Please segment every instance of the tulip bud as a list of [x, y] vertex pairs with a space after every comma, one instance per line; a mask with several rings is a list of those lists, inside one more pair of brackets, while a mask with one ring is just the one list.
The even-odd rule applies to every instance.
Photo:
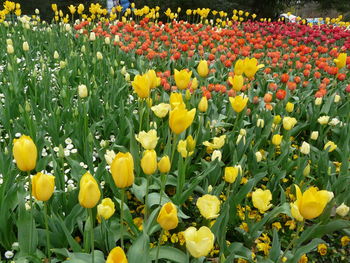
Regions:
[[36, 146], [33, 141], [29, 136], [22, 135], [19, 139], [14, 139], [13, 142], [13, 155], [16, 161], [16, 163], [18, 167], [21, 171], [30, 171], [34, 169], [36, 165], [37, 155], [37, 150]]
[[84, 44], [81, 48], [81, 52], [84, 53], [85, 53], [86, 49], [85, 45]]
[[277, 134], [273, 135], [272, 139], [272, 143], [276, 146], [279, 146], [281, 143], [283, 136], [279, 135], [280, 134]]
[[260, 162], [261, 161], [263, 156], [262, 155], [260, 151], [259, 151], [255, 153], [257, 163], [258, 162]]
[[7, 53], [9, 54], [13, 54], [14, 53], [14, 49], [13, 45], [7, 45]]
[[169, 157], [166, 155], [165, 157], [164, 155], [158, 163], [158, 168], [160, 172], [165, 174], [169, 172], [171, 167], [171, 165]]
[[350, 208], [343, 203], [341, 205], [336, 208], [336, 213], [341, 216], [344, 217], [349, 213]]
[[109, 45], [110, 43], [110, 39], [111, 38], [107, 37], [105, 39], [105, 44]]
[[86, 98], [88, 95], [88, 90], [86, 86], [87, 85], [82, 84], [78, 86], [78, 93], [80, 98]]
[[99, 200], [101, 195], [99, 187], [96, 181], [92, 175], [88, 172], [86, 172], [82, 177], [80, 180], [80, 186], [79, 195], [78, 197], [80, 205], [85, 208], [91, 208], [95, 207]]
[[324, 125], [328, 124], [329, 118], [331, 117], [327, 116], [322, 116], [318, 118], [318, 122], [322, 125]]
[[264, 120], [262, 119], [258, 119], [257, 122], [257, 127], [259, 127], [264, 128]]
[[118, 246], [118, 247], [113, 248], [110, 252], [107, 258], [106, 263], [127, 263], [128, 261], [126, 256], [122, 248]]
[[59, 54], [56, 50], [54, 53], [54, 59], [58, 59], [59, 58]]
[[160, 226], [164, 229], [167, 230], [171, 230], [177, 227], [178, 223], [177, 209], [175, 205], [173, 203], [169, 202], [165, 204], [164, 204], [161, 209], [157, 218], [157, 221]]
[[229, 183], [234, 183], [238, 175], [241, 174], [242, 176], [242, 169], [240, 165], [237, 165], [233, 167], [225, 167], [224, 178], [225, 181]]
[[209, 72], [208, 64], [206, 60], [201, 60], [197, 68], [197, 71], [200, 76], [204, 78], [207, 77], [207, 76]]
[[6, 39], [6, 44], [8, 45], [12, 45], [13, 47], [13, 43], [12, 39]]
[[311, 134], [310, 138], [313, 140], [317, 140], [319, 135], [319, 132], [317, 131], [313, 131]]
[[119, 152], [115, 157], [111, 165], [111, 171], [113, 179], [117, 187], [121, 188], [125, 188], [130, 186], [133, 184], [134, 180], [134, 163], [132, 155], [129, 153], [123, 153]]
[[94, 32], [91, 32], [89, 38], [90, 41], [95, 41], [96, 40], [96, 36]]
[[39, 172], [34, 176], [33, 176], [31, 180], [32, 182], [32, 193], [35, 198], [40, 201], [48, 201], [51, 197], [54, 191], [55, 185], [55, 177], [51, 175], [44, 174]]
[[305, 154], [305, 155], [310, 153], [310, 145], [306, 142], [304, 141], [301, 146], [300, 151], [301, 153]]
[[286, 105], [286, 111], [290, 113], [293, 112], [294, 108], [294, 104], [290, 102], [289, 101]]
[[38, 10], [36, 7], [35, 12], [35, 14], [38, 15], [40, 14], [39, 8]]
[[115, 213], [115, 205], [113, 201], [109, 198], [104, 198], [101, 203], [97, 206], [97, 218], [99, 222], [101, 221], [101, 217], [107, 220]]
[[185, 98], [186, 100], [190, 100], [191, 98], [191, 92], [187, 89], [185, 93]]
[[31, 110], [31, 105], [27, 100], [25, 103], [25, 111], [29, 113]]
[[24, 42], [23, 43], [23, 50], [25, 51], [29, 51], [29, 45], [27, 41], [26, 41]]
[[98, 60], [102, 60], [103, 58], [103, 57], [102, 53], [98, 51], [96, 54], [96, 56]]
[[310, 173], [310, 164], [308, 163], [304, 169], [303, 172], [303, 176], [307, 177]]
[[206, 97], [204, 96], [203, 96], [200, 101], [198, 107], [199, 111], [202, 112], [206, 112], [208, 108], [208, 101]]
[[143, 156], [141, 160], [141, 167], [143, 171], [146, 175], [151, 175], [155, 173], [157, 169], [157, 156], [155, 150], [146, 150], [145, 152], [144, 150]]
[[315, 105], [316, 105], [318, 106], [322, 104], [322, 97], [319, 97], [315, 99]]
[[337, 93], [334, 98], [334, 102], [337, 103], [340, 101], [341, 98]]
[[116, 155], [114, 151], [112, 150], [107, 150], [105, 155], [104, 156], [106, 161], [108, 165], [111, 165]]

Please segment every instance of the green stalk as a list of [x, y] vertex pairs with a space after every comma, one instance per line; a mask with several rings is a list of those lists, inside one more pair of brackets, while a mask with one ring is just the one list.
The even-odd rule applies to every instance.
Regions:
[[46, 236], [46, 240], [47, 254], [48, 262], [51, 262], [51, 258], [50, 243], [49, 231], [48, 224], [48, 217], [47, 206], [47, 202], [44, 202], [44, 210], [45, 224]]
[[298, 224], [297, 228], [297, 232], [295, 236], [291, 242], [290, 242], [282, 255], [279, 259], [278, 262], [284, 262], [282, 261], [285, 256], [291, 247], [294, 246], [295, 242], [299, 239], [299, 235], [304, 225], [304, 220], [303, 222]]
[[164, 192], [165, 194], [165, 186], [167, 175], [168, 174], [161, 174], [161, 188], [160, 195], [159, 206], [161, 206], [163, 195]]
[[177, 145], [176, 145], [178, 140], [178, 136], [180, 135], [177, 134], [173, 134], [173, 146], [171, 156], [171, 161], [170, 159], [171, 163], [171, 167], [173, 164], [174, 156]]
[[33, 224], [34, 226], [33, 217], [33, 209], [32, 192], [32, 186], [30, 174], [30, 171], [27, 171], [28, 180], [29, 186], [30, 200], [29, 198], [30, 204], [30, 223], [31, 223], [29, 231], [29, 239], [30, 245], [29, 243], [30, 250], [32, 250], [33, 236]]
[[92, 257], [92, 261], [90, 262], [94, 263], [94, 230], [93, 226], [94, 224], [93, 213], [92, 208], [89, 208], [88, 210], [91, 226], [91, 247]]
[[120, 214], [120, 225], [121, 241], [121, 248], [124, 249], [124, 245], [123, 232], [123, 226], [124, 210], [124, 199], [125, 191], [123, 187], [121, 190], [121, 200], [120, 207], [121, 211]]
[[156, 255], [155, 262], [158, 263], [159, 253], [160, 248], [161, 244], [161, 240], [164, 230], [162, 229], [160, 233], [159, 239], [158, 240], [158, 244], [156, 252]]
[[150, 184], [151, 175], [146, 175], [147, 179], [146, 189], [145, 202], [145, 215], [144, 217], [146, 221], [148, 219], [148, 215], [149, 213], [147, 205], [148, 201], [149, 188]]

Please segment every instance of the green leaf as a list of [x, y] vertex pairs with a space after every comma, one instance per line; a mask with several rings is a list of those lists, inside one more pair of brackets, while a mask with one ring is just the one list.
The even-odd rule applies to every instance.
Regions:
[[129, 249], [127, 254], [128, 260], [129, 263], [147, 263], [151, 262], [150, 258], [149, 257], [149, 244], [150, 240], [148, 235], [143, 232], [142, 233], [135, 241], [134, 241], [132, 245]]
[[316, 248], [318, 244], [323, 243], [325, 242], [321, 239], [317, 238], [315, 240], [314, 238], [311, 242], [304, 246], [302, 246], [298, 249], [296, 251], [293, 257], [286, 262], [288, 263], [297, 263], [303, 254], [305, 254], [311, 251]]
[[281, 249], [281, 244], [279, 240], [278, 232], [276, 228], [274, 228], [273, 233], [273, 239], [272, 246], [270, 252], [269, 257], [273, 262], [277, 262], [278, 258], [280, 257]]
[[[159, 259], [166, 259], [171, 261], [172, 262], [183, 263], [187, 261], [188, 259], [187, 254], [182, 251], [176, 248], [172, 247], [165, 246], [161, 246], [159, 249]], [[157, 247], [155, 247], [151, 249], [150, 254], [151, 260], [155, 260], [156, 257]]]

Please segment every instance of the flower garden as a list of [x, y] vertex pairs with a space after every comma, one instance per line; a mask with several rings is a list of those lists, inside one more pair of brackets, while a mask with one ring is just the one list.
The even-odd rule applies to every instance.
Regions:
[[[118, 5], [109, 13], [98, 4], [69, 6], [69, 12], [65, 13], [52, 4], [53, 22], [41, 21], [39, 9], [32, 17], [21, 16], [21, 5], [6, 0], [0, 13], [0, 98], [0, 262], [67, 262], [78, 263], [175, 262], [182, 263], [216, 262], [263, 263], [350, 262], [350, 226], [348, 185], [350, 181], [350, 55], [350, 37], [349, 22], [342, 21], [342, 17], [324, 18], [320, 24], [309, 24], [301, 17], [294, 23], [265, 19], [241, 10], [234, 10], [230, 13], [207, 9], [172, 10], [146, 6], [124, 10]], [[158, 20], [160, 14], [166, 14], [167, 21]], [[186, 14], [186, 21], [179, 19], [180, 14]]]

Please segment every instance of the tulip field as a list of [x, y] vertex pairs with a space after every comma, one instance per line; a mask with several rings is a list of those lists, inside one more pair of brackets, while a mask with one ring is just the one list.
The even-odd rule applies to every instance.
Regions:
[[6, 0], [0, 8], [0, 216], [0, 262], [144, 263], [155, 262], [199, 263], [210, 262], [267, 263], [350, 262], [350, 194], [350, 23], [342, 20], [342, 16], [322, 19], [317, 25], [298, 17], [296, 23], [268, 19], [240, 10], [234, 10], [230, 13], [207, 9], [172, 10], [160, 7], [134, 7], [124, 10], [118, 5], [109, 13], [98, 4], [70, 6], [63, 10], [52, 4], [53, 21], [41, 21], [39, 7], [32, 16], [22, 16], [20, 5]]

